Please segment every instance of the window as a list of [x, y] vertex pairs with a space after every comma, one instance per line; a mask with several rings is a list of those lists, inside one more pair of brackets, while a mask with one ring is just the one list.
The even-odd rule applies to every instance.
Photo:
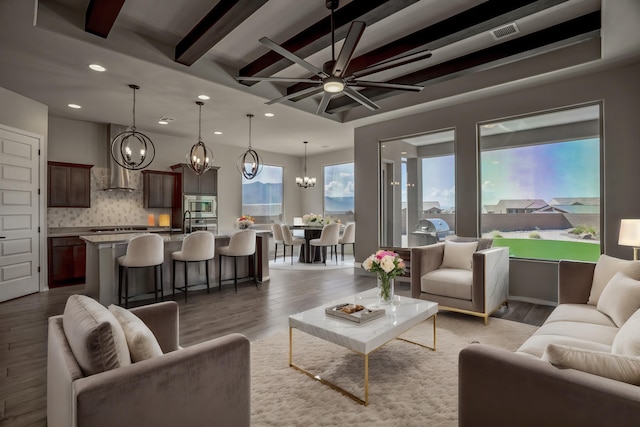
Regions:
[[344, 163], [340, 164], [324, 166], [324, 216], [329, 217], [333, 220], [339, 220], [343, 223], [352, 222], [355, 220], [354, 209], [354, 163]]
[[[446, 235], [455, 233], [455, 169], [454, 140], [455, 132], [451, 129], [422, 135], [404, 138], [380, 143], [381, 172], [381, 246], [390, 247], [407, 247], [424, 245], [443, 240]], [[437, 231], [422, 229], [426, 222], [434, 219], [439, 221], [431, 221], [432, 225], [438, 227]]]
[[600, 105], [582, 107], [480, 125], [481, 227], [483, 236], [494, 237], [494, 246], [509, 246], [511, 257], [551, 260], [568, 259], [594, 261], [600, 256]]
[[257, 224], [265, 224], [275, 222], [281, 222], [283, 219], [283, 168], [279, 166], [274, 166], [264, 165], [260, 174], [252, 180], [248, 180], [242, 176], [242, 214], [253, 216]]

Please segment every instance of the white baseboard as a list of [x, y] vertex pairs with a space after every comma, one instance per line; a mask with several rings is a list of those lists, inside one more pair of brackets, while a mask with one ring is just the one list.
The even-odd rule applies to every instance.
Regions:
[[557, 306], [558, 304], [557, 302], [527, 297], [509, 295], [508, 300], [519, 301], [524, 302], [541, 305], [552, 306]]

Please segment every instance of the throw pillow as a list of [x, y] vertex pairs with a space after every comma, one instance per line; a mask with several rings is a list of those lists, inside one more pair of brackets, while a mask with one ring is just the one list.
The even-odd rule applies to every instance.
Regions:
[[477, 248], [478, 242], [460, 242], [444, 241], [445, 244], [443, 260], [440, 268], [449, 268], [471, 270], [472, 268], [472, 257]]
[[604, 289], [599, 299], [597, 306], [597, 310], [609, 316], [619, 328], [640, 308], [640, 281], [634, 279], [628, 276], [623, 272], [619, 272], [614, 275]]
[[616, 380], [636, 385], [640, 385], [640, 357], [629, 356], [576, 348], [557, 344], [548, 344], [543, 355], [543, 360], [546, 360], [555, 365], [573, 369]]
[[131, 364], [130, 356], [125, 336], [119, 323], [111, 312], [94, 299], [81, 295], [73, 295], [68, 298], [63, 315], [63, 329], [69, 345], [76, 360], [86, 376], [95, 374]]
[[640, 261], [633, 261], [616, 258], [603, 254], [602, 254], [598, 260], [594, 271], [590, 295], [588, 300], [588, 304], [597, 305], [600, 297], [607, 284], [614, 275], [618, 272], [624, 270], [628, 276], [637, 280], [640, 280]]
[[612, 353], [634, 356], [640, 356], [640, 308], [624, 323], [616, 335], [612, 344]]
[[121, 325], [125, 335], [132, 361], [136, 362], [158, 356], [163, 354], [162, 350], [153, 333], [140, 318], [128, 310], [115, 305], [110, 305], [109, 309]]

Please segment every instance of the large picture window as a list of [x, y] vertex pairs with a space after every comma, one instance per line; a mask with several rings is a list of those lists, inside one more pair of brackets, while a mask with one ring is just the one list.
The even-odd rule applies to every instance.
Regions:
[[242, 177], [242, 214], [253, 216], [257, 224], [265, 224], [283, 221], [283, 167], [277, 166], [264, 165], [260, 174], [255, 178], [251, 180]]
[[482, 212], [481, 219], [482, 235], [494, 238], [494, 246], [509, 246], [511, 257], [551, 260], [568, 259], [594, 261], [600, 256], [600, 181], [600, 105], [582, 107], [480, 125], [481, 199]]
[[324, 166], [324, 216], [329, 217], [333, 220], [339, 220], [343, 223], [353, 222], [355, 220], [354, 205], [354, 163], [344, 163]]

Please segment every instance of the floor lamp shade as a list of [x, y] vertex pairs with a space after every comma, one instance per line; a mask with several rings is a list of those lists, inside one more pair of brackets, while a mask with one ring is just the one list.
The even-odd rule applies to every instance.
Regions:
[[640, 219], [622, 219], [620, 224], [620, 228], [618, 244], [622, 246], [629, 246], [634, 247], [634, 260], [638, 260], [638, 248], [640, 248]]

